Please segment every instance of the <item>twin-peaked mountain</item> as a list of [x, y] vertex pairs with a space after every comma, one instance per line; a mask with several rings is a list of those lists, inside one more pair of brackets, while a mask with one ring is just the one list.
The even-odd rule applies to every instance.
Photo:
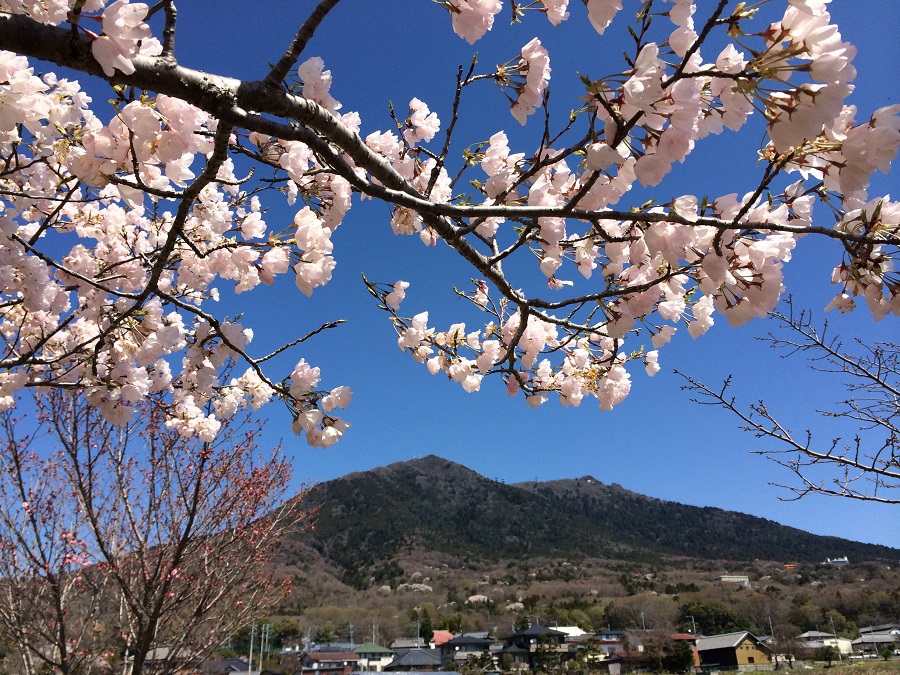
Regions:
[[434, 455], [326, 481], [308, 495], [303, 505], [318, 508], [315, 530], [297, 534], [300, 540], [312, 546], [354, 586], [370, 584], [373, 570], [384, 567], [401, 554], [424, 550], [483, 562], [534, 557], [578, 559], [587, 557], [648, 562], [670, 556], [732, 561], [773, 560], [815, 563], [830, 557], [848, 556], [851, 561], [900, 560], [900, 549], [811, 534], [758, 517], [715, 508], [690, 506], [644, 496], [615, 485], [605, 485], [591, 477], [511, 484], [490, 480], [462, 466]]

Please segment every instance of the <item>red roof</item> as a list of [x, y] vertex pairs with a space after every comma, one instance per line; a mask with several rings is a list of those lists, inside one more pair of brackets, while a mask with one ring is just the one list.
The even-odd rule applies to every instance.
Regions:
[[452, 632], [445, 630], [434, 630], [433, 633], [433, 641], [435, 646], [439, 646], [451, 640], [454, 636]]
[[676, 633], [668, 635], [671, 640], [679, 640], [694, 641], [697, 639], [697, 635], [690, 633]]

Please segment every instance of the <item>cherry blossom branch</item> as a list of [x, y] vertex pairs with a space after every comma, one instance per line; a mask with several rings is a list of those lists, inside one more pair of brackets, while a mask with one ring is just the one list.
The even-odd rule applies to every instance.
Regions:
[[[568, 215], [576, 219], [594, 222], [607, 219], [642, 221], [644, 215], [617, 211], [588, 212], [565, 207], [463, 206], [429, 203], [418, 195], [384, 158], [370, 150], [356, 134], [348, 129], [327, 111], [311, 101], [266, 87], [262, 82], [250, 83], [196, 71], [152, 58], [138, 57], [134, 59], [135, 73], [131, 75], [117, 73], [115, 81], [178, 97], [228, 122], [249, 130], [273, 135], [289, 126], [271, 123], [260, 115], [243, 112], [253, 110], [296, 120], [308, 125], [337, 146], [385, 186], [382, 190], [369, 183], [364, 192], [416, 210], [426, 215], [454, 217], [551, 217]], [[56, 41], [63, 29], [43, 25], [21, 15], [0, 15], [0, 45], [36, 57], [102, 77], [102, 70], [90, 54], [86, 38], [80, 38], [77, 57], [67, 50], [59, 50]], [[880, 240], [819, 227], [802, 227], [746, 222], [745, 227], [785, 232], [821, 234], [845, 241], [870, 241], [900, 245], [900, 235]], [[322, 148], [323, 143], [313, 141], [311, 134], [296, 130], [280, 137], [293, 138]], [[647, 222], [686, 222], [675, 215], [648, 214]], [[735, 224], [718, 219], [702, 218], [694, 222], [728, 229]], [[439, 233], [447, 240], [454, 234], [444, 226]], [[340, 174], [349, 180], [349, 166]], [[363, 187], [364, 183], [357, 181], [356, 187]]]
[[444, 144], [433, 169], [427, 186], [425, 192], [426, 196], [430, 195], [440, 175], [441, 169], [443, 168], [450, 150], [453, 132], [458, 121], [459, 117], [459, 108], [461, 101], [463, 82], [468, 80], [471, 76], [474, 70], [477, 61], [473, 59], [465, 77], [463, 77], [463, 73], [462, 66], [459, 67], [457, 73], [457, 80], [453, 103], [451, 109], [451, 118], [446, 130]]
[[301, 337], [283, 345], [268, 354], [258, 358], [254, 359], [247, 358], [248, 362], [258, 365], [264, 363], [294, 346], [298, 345], [327, 330], [337, 327], [347, 321], [344, 320], [336, 320], [325, 323]]
[[719, 0], [718, 4], [704, 25], [696, 39], [687, 50], [672, 76], [663, 81], [662, 88], [667, 89], [681, 77], [692, 57], [706, 40], [712, 30], [719, 22], [720, 18], [728, 3], [728, 0]]
[[[565, 207], [465, 206], [431, 203], [417, 196], [415, 192], [385, 159], [370, 150], [360, 138], [314, 102], [266, 87], [261, 82], [250, 83], [199, 72], [152, 58], [138, 57], [134, 59], [135, 73], [131, 75], [116, 74], [116, 81], [181, 98], [222, 119], [252, 131], [272, 134], [287, 127], [243, 111], [254, 110], [297, 120], [310, 126], [344, 151], [359, 166], [365, 167], [384, 187], [355, 181], [355, 185], [366, 193], [414, 209], [422, 214], [440, 217], [543, 217], [566, 216], [593, 222], [606, 219], [640, 220], [644, 217], [633, 213], [609, 211], [593, 213]], [[103, 77], [99, 64], [91, 56], [85, 38], [80, 38], [79, 58], [68, 51], [60, 52], [55, 41], [63, 29], [40, 24], [27, 17], [0, 15], [0, 45], [65, 66]], [[899, 245], [900, 236], [891, 236], [880, 240], [827, 228], [768, 224], [746, 223], [745, 227], [785, 232], [820, 234], [844, 241], [868, 241]], [[299, 139], [321, 149], [323, 144], [314, 142], [309, 133], [281, 134], [282, 137]], [[718, 219], [701, 218], [694, 222], [727, 229], [735, 225]], [[448, 241], [455, 233], [446, 223], [435, 229]], [[658, 219], [645, 222], [685, 222], [673, 214], [663, 217], [657, 213]], [[349, 180], [349, 166], [340, 174]]]
[[92, 368], [96, 376], [97, 358], [107, 339], [119, 326], [141, 308], [146, 300], [154, 293], [159, 293], [159, 281], [164, 270], [168, 263], [183, 230], [184, 225], [194, 201], [205, 186], [213, 181], [227, 156], [228, 142], [231, 132], [231, 126], [221, 124], [216, 131], [214, 149], [203, 171], [184, 192], [175, 217], [165, 241], [156, 256], [156, 261], [150, 269], [147, 282], [143, 290], [137, 294], [131, 307], [122, 312], [110, 321], [109, 325], [99, 332], [96, 338]]
[[[46, 372], [99, 387], [92, 393], [112, 416], [159, 382], [187, 428], [213, 431], [216, 413], [279, 396], [296, 403], [295, 430], [311, 432], [340, 422], [323, 414], [349, 397], [316, 392], [319, 371], [302, 360], [288, 379], [275, 384], [248, 354], [250, 331], [200, 310], [216, 278], [233, 279], [240, 293], [292, 269], [304, 294], [329, 281], [334, 264], [330, 236], [351, 206], [353, 192], [376, 198], [390, 206], [392, 230], [433, 243], [441, 238], [476, 271], [476, 292], [462, 295], [497, 319], [478, 333], [456, 324], [444, 334], [427, 328], [426, 312], [404, 321], [395, 315], [407, 282], [370, 289], [391, 308], [407, 349], [433, 372], [443, 371], [472, 392], [484, 374], [504, 371], [508, 386], [525, 390], [531, 405], [543, 403], [545, 392], [558, 391], [564, 404], [577, 404], [585, 393], [597, 396], [606, 410], [623, 398], [631, 384], [624, 363], [640, 358], [651, 376], [659, 370], [656, 354], [683, 322], [694, 338], [711, 328], [715, 311], [735, 326], [774, 309], [782, 290], [782, 268], [801, 234], [818, 233], [844, 243], [845, 260], [833, 275], [844, 286], [835, 306], [852, 309], [853, 296], [865, 296], [875, 316], [884, 316], [900, 294], [890, 266], [900, 240], [895, 203], [864, 196], [870, 175], [893, 159], [895, 108], [880, 108], [867, 126], [836, 110], [849, 93], [851, 49], [831, 30], [828, 45], [806, 28], [829, 18], [820, 6], [789, 7], [782, 22], [758, 33], [742, 32], [765, 46], [748, 61], [731, 40], [708, 67], [702, 67], [699, 51], [720, 24], [737, 34], [753, 12], [737, 12], [723, 22], [726, 1], [719, 0], [698, 36], [694, 31], [692, 2], [682, 2], [667, 15], [676, 28], [667, 39], [655, 36], [658, 20], [651, 1], [640, 4], [627, 71], [583, 83], [596, 101], [571, 112], [561, 131], [553, 134], [548, 103], [550, 56], [537, 37], [491, 74], [457, 71], [456, 90], [441, 150], [427, 147], [441, 127], [436, 113], [415, 98], [404, 121], [391, 114], [396, 130], [360, 137], [358, 114], [339, 115], [322, 59], [310, 58], [297, 69], [301, 86], [285, 87], [285, 78], [336, 1], [320, 0], [276, 66], [261, 81], [244, 81], [181, 67], [173, 56], [175, 14], [167, 13], [163, 55], [156, 58], [142, 7], [114, 3], [103, 12], [104, 35], [56, 28], [38, 20], [0, 14], [0, 46], [109, 80], [118, 90], [117, 120], [102, 128], [100, 146], [87, 128], [86, 100], [40, 95], [66, 124], [54, 127], [62, 152], [47, 152], [45, 137], [31, 132], [34, 112], [18, 111], [19, 148], [3, 157], [5, 188], [44, 182], [54, 197], [70, 174], [78, 176], [87, 194], [105, 198], [82, 213], [65, 202], [14, 203], [26, 240], [35, 233], [82, 231], [113, 255], [93, 255], [80, 243], [63, 259], [67, 267], [135, 296], [129, 303], [71, 277], [79, 304], [64, 307], [56, 280], [43, 294], [36, 290], [61, 270], [17, 245], [15, 254], [33, 257], [35, 269], [14, 277], [24, 302], [8, 305], [7, 334], [15, 337], [14, 356], [68, 316], [87, 317], [85, 332], [74, 341], [95, 340], [92, 355], [73, 354]], [[633, 208], [617, 206], [636, 183], [655, 187], [707, 134], [741, 128], [757, 103], [768, 127], [764, 174], [747, 196], [652, 198]], [[464, 87], [489, 79], [499, 86], [518, 122], [541, 110], [537, 149], [513, 153], [504, 132], [464, 148], [462, 166], [452, 181], [447, 170]], [[560, 299], [529, 296], [503, 267], [509, 257], [529, 254], [552, 290], [574, 287]], [[448, 0], [454, 30], [472, 44], [489, 28], [502, 3], [462, 7]], [[291, 228], [268, 234], [258, 193], [274, 189], [301, 205]], [[249, 364], [245, 374], [229, 383], [200, 374], [202, 359], [219, 355]], [[274, 174], [240, 191], [246, 179], [235, 178], [229, 156], [243, 155], [273, 168]], [[839, 197], [836, 228], [813, 226], [812, 206]], [[471, 181], [477, 192], [453, 196], [454, 185], [479, 164], [489, 179]], [[774, 179], [784, 172], [801, 172], [803, 179], [771, 195]], [[149, 196], [154, 205], [148, 218], [133, 209], [123, 221], [120, 203], [139, 204]], [[612, 14], [589, 4], [589, 18], [601, 35]], [[55, 358], [71, 344], [68, 330], [42, 349]], [[187, 354], [182, 375], [172, 378], [168, 358], [182, 350]], [[107, 133], [131, 151], [124, 156], [104, 150]], [[564, 20], [565, 7], [541, 7], [554, 25]], [[175, 217], [161, 215], [159, 198], [178, 201]], [[209, 159], [196, 179], [189, 164], [199, 152]], [[649, 336], [656, 349], [626, 348], [632, 341]], [[16, 374], [4, 391], [33, 385]], [[54, 307], [47, 322], [35, 310], [39, 305]], [[575, 268], [591, 285], [565, 278]], [[854, 408], [856, 420], [872, 423], [866, 410]], [[816, 192], [806, 184], [808, 175], [822, 184]], [[175, 8], [163, 0], [150, 13]], [[16, 55], [22, 74], [28, 61]], [[121, 339], [125, 352], [111, 349]]]
[[[894, 245], [900, 245], [900, 234], [875, 237], [832, 228], [812, 225], [795, 225], [749, 221], [738, 223], [732, 220], [702, 216], [695, 219], [686, 218], [675, 213], [655, 213], [611, 210], [589, 211], [561, 206], [463, 205], [433, 203], [418, 197], [380, 156], [373, 156], [380, 173], [376, 177], [380, 180], [387, 178], [396, 184], [399, 179], [403, 191], [366, 181], [358, 177], [348, 165], [340, 163], [332, 150], [313, 134], [301, 129], [291, 129], [266, 120], [249, 120], [252, 116], [236, 115], [236, 121], [244, 128], [249, 128], [274, 135], [280, 133], [286, 138], [300, 140], [321, 151], [335, 170], [363, 193], [395, 204], [413, 209], [425, 215], [440, 217], [465, 218], [505, 217], [510, 218], [568, 217], [594, 223], [606, 220], [616, 220], [630, 222], [670, 222], [692, 226], [710, 226], [724, 230], [734, 229], [738, 224], [741, 228], [798, 234], [819, 234], [839, 241], [866, 242]], [[369, 153], [357, 146], [357, 156], [353, 157], [359, 165], [368, 166]], [[449, 242], [458, 237], [460, 232], [448, 232], [442, 227], [438, 232]], [[476, 264], [478, 270], [485, 272], [481, 264]]]

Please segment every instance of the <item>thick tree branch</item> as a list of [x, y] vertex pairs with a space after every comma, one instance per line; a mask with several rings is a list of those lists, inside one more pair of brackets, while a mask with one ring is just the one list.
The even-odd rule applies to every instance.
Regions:
[[265, 82], [272, 87], [280, 87], [289, 70], [293, 67], [320, 24], [331, 10], [338, 4], [339, 0], [321, 0], [299, 30], [289, 47], [265, 78]]

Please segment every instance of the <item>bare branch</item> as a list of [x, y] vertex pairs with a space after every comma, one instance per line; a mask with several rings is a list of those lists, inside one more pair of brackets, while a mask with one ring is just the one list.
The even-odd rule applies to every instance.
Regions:
[[892, 343], [867, 344], [857, 341], [853, 352], [847, 350], [838, 338], [826, 338], [827, 327], [819, 330], [812, 324], [809, 312], [795, 313], [790, 302], [786, 313], [775, 312], [771, 315], [788, 332], [786, 336], [771, 333], [763, 339], [782, 352], [784, 358], [800, 354], [806, 356], [812, 369], [823, 373], [824, 377], [840, 377], [840, 386], [851, 396], [837, 402], [835, 410], [818, 410], [824, 417], [858, 422], [850, 441], [834, 438], [827, 444], [814, 441], [812, 432], [808, 431], [799, 439], [761, 402], [742, 406], [729, 394], [730, 378], [717, 391], [683, 373], [678, 373], [687, 381], [683, 388], [693, 393], [695, 402], [722, 408], [738, 418], [741, 428], [759, 438], [773, 440], [780, 447], [755, 451], [790, 471], [798, 482], [793, 485], [781, 485], [797, 498], [810, 494], [820, 494], [893, 504], [900, 503], [900, 435], [896, 421], [900, 418], [900, 346]]

